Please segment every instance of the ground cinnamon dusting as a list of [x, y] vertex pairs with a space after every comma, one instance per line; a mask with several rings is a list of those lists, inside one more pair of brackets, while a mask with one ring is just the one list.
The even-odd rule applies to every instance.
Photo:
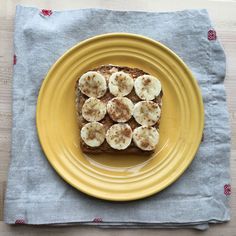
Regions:
[[122, 90], [127, 88], [125, 78], [121, 76], [117, 76], [116, 78], [116, 82], [117, 81], [119, 86], [119, 90]]
[[146, 78], [143, 82], [143, 83], [145, 86], [149, 84], [151, 81], [149, 78], [147, 80]]
[[99, 112], [99, 111], [92, 109], [88, 109], [85, 113], [85, 114], [92, 115], [97, 115], [95, 114]]
[[95, 132], [91, 132], [91, 130], [88, 135], [88, 139], [92, 140], [96, 138]]
[[128, 128], [126, 128], [121, 131], [122, 136], [129, 137], [131, 136], [131, 130]]
[[143, 148], [147, 148], [149, 146], [149, 142], [147, 140], [143, 140], [141, 143], [141, 145]]
[[111, 113], [111, 117], [112, 116], [114, 120], [116, 120], [127, 117], [128, 113], [129, 115], [129, 110], [128, 106], [124, 104], [117, 99], [114, 99], [113, 101], [115, 104], [115, 108], [114, 112]]

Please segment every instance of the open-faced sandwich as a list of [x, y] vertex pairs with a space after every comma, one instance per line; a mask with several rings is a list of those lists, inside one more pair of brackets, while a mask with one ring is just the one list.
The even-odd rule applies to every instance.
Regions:
[[149, 154], [154, 152], [159, 140], [159, 122], [161, 114], [162, 102], [162, 89], [160, 81], [155, 77], [139, 69], [113, 65], [104, 65], [97, 68], [90, 70], [82, 75], [76, 82], [76, 107], [80, 132], [80, 142], [81, 148], [84, 153], [91, 153], [95, 154], [102, 153]]

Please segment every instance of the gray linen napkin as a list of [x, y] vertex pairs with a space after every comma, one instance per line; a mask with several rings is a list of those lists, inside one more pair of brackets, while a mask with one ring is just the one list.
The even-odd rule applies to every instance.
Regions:
[[[127, 12], [96, 9], [89, 9], [66, 11], [40, 11], [40, 9], [17, 6], [16, 12], [14, 45], [15, 49], [15, 58], [13, 88], [13, 119], [12, 142], [12, 154], [5, 200], [5, 222], [11, 224], [75, 224], [98, 225], [102, 227], [144, 227], [148, 228], [171, 227], [191, 227], [201, 229], [206, 229], [209, 223], [221, 223], [229, 220], [228, 196], [230, 192], [229, 160], [230, 154], [230, 143], [228, 114], [226, 106], [226, 97], [223, 82], [225, 75], [225, 56], [221, 46], [216, 37], [206, 10], [189, 10], [174, 12], [157, 13], [143, 12]], [[78, 191], [63, 181], [49, 164], [41, 149], [36, 132], [35, 119], [36, 103], [40, 86], [49, 69], [60, 56], [68, 49], [77, 43], [90, 37], [108, 32], [128, 32], [144, 35], [164, 43], [178, 54], [191, 69], [199, 83], [203, 95], [205, 110], [205, 120], [204, 139], [192, 164], [182, 176], [172, 185], [163, 191], [151, 197], [141, 200], [130, 202], [114, 203], [96, 199], [88, 196]]]

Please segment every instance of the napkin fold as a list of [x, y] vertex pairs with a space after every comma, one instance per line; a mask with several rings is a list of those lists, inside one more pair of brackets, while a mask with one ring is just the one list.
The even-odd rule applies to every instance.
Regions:
[[[221, 223], [230, 220], [228, 200], [231, 191], [230, 186], [229, 164], [230, 148], [229, 122], [226, 101], [226, 96], [223, 83], [225, 75], [225, 55], [217, 37], [206, 10], [187, 10], [175, 12], [153, 13], [155, 12], [116, 11], [100, 9], [88, 9], [64, 11], [41, 10], [29, 7], [17, 6], [16, 10], [14, 42], [15, 53], [14, 58], [13, 101], [12, 153], [5, 199], [5, 222], [9, 224], [68, 224], [97, 225], [101, 227], [125, 227], [139, 228], [182, 227], [188, 228], [207, 229], [209, 223]], [[173, 50], [182, 58], [192, 71], [200, 86], [204, 102], [205, 112], [205, 120], [204, 137], [197, 154], [191, 165], [177, 181], [165, 190], [149, 198], [130, 202], [109, 202], [90, 197], [78, 191], [63, 181], [51, 167], [43, 153], [38, 140], [35, 121], [36, 103], [39, 90], [42, 82], [49, 69], [62, 54], [68, 49], [79, 42], [90, 37], [109, 32], [126, 32], [144, 35], [161, 42]]]

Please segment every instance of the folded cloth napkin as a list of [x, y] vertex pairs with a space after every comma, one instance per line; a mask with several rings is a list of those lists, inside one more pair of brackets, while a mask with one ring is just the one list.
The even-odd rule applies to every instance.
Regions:
[[[207, 10], [189, 10], [162, 13], [117, 11], [97, 9], [89, 9], [66, 11], [55, 11], [17, 6], [16, 12], [14, 42], [15, 52], [14, 61], [13, 98], [12, 154], [5, 200], [5, 222], [9, 224], [65, 224], [98, 225], [102, 227], [130, 227], [134, 228], [187, 227], [206, 229], [209, 223], [219, 223], [230, 220], [228, 201], [230, 190], [229, 162], [230, 152], [230, 143], [228, 114], [226, 106], [226, 97], [223, 82], [225, 75], [225, 56], [209, 18]], [[162, 192], [146, 199], [129, 202], [109, 202], [90, 197], [78, 191], [62, 180], [49, 164], [41, 149], [38, 139], [35, 122], [36, 103], [39, 90], [42, 82], [49, 69], [60, 56], [68, 49], [79, 42], [90, 37], [109, 32], [129, 32], [147, 36], [163, 43], [176, 52], [186, 63], [191, 69], [201, 88], [205, 109], [205, 120], [204, 139], [192, 164], [176, 182]]]

